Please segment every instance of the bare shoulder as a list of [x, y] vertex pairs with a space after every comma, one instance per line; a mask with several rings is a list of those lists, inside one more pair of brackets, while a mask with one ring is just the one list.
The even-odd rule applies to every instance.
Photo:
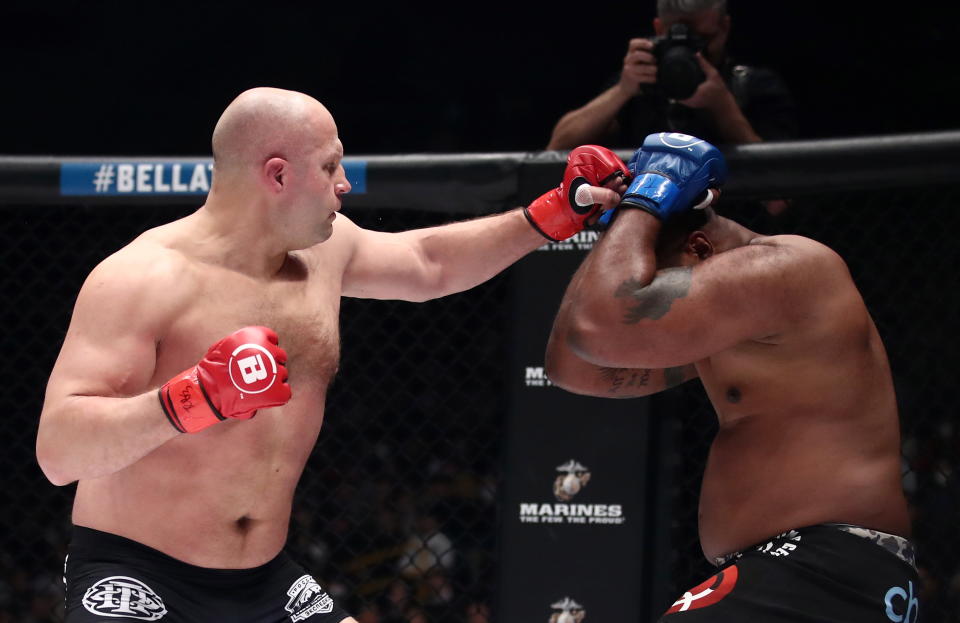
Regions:
[[862, 314], [852, 313], [864, 309], [862, 299], [845, 261], [838, 253], [818, 241], [798, 235], [782, 235], [754, 239], [748, 246], [762, 248], [783, 268], [779, 272], [782, 281], [785, 306], [784, 317], [796, 320], [798, 325], [817, 327], [829, 324], [840, 318], [859, 318]]
[[188, 257], [165, 244], [165, 240], [152, 230], [143, 234], [99, 263], [91, 273], [86, 284], [104, 287], [137, 288], [143, 291], [170, 285], [177, 282], [182, 282], [189, 272], [191, 262]]
[[796, 334], [806, 328], [822, 324], [823, 319], [839, 312], [847, 312], [860, 298], [845, 262], [836, 252], [818, 241], [798, 235], [779, 235], [753, 238], [747, 245], [717, 255], [703, 264], [718, 260], [703, 272], [705, 282], [711, 282], [711, 309], [737, 315], [759, 330], [755, 335], [744, 327], [731, 333], [755, 339], [775, 335]]
[[190, 260], [159, 241], [153, 233], [148, 232], [101, 261], [88, 275], [78, 294], [69, 326], [48, 386], [48, 396], [89, 395], [133, 395], [147, 387], [153, 374], [157, 344], [180, 312], [195, 298]]
[[774, 236], [760, 236], [750, 241], [749, 246], [754, 247], [758, 246], [767, 248], [771, 250], [788, 252], [794, 259], [802, 261], [814, 261], [833, 262], [843, 264], [842, 258], [831, 248], [813, 239], [798, 235], [778, 235]]
[[333, 223], [332, 234], [327, 240], [315, 245], [308, 250], [308, 255], [313, 258], [327, 271], [335, 267], [343, 267], [354, 254], [357, 248], [367, 231], [359, 226], [342, 213], [338, 213]]
[[838, 280], [849, 281], [850, 277], [846, 264], [842, 257], [831, 248], [813, 239], [797, 235], [778, 235], [752, 239], [747, 248], [760, 259], [776, 263], [779, 269], [794, 278], [794, 284], [802, 288], [807, 285], [813, 285], [804, 276], [816, 282], [821, 288], [825, 281]]
[[185, 304], [199, 285], [195, 263], [182, 253], [165, 243], [165, 236], [152, 229], [141, 235], [124, 247], [102, 260], [88, 275], [80, 291], [77, 302], [77, 312], [90, 311], [94, 317], [111, 317], [143, 321], [173, 312]]

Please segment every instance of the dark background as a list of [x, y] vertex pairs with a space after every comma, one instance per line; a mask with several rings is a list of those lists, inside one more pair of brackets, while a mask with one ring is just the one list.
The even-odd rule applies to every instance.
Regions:
[[[305, 91], [326, 103], [336, 117], [348, 155], [423, 152], [525, 151], [543, 149], [555, 121], [566, 111], [587, 102], [619, 68], [628, 37], [651, 34], [654, 2], [522, 5], [502, 3], [450, 3], [429, 7], [410, 3], [320, 2], [102, 2], [5, 0], [0, 8], [0, 51], [4, 60], [0, 154], [208, 155], [209, 135], [220, 112], [240, 90], [266, 84]], [[857, 136], [959, 128], [955, 112], [960, 92], [956, 48], [960, 10], [955, 3], [897, 4], [895, 11], [863, 10], [880, 4], [807, 2], [731, 1], [731, 50], [740, 61], [766, 64], [782, 72], [798, 102], [802, 138]]]

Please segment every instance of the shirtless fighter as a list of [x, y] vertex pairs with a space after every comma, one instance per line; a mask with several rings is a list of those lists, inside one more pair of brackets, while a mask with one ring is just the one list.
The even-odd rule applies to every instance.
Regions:
[[560, 239], [574, 235], [601, 207], [612, 208], [620, 198], [616, 191], [589, 186], [624, 172], [626, 166], [605, 149], [589, 145], [571, 152], [563, 184], [522, 209], [485, 218], [401, 233], [369, 232], [337, 213], [350, 186], [341, 163], [343, 150], [332, 115], [319, 102], [305, 94], [259, 87], [241, 94], [225, 109], [213, 132], [214, 178], [206, 204], [187, 217], [146, 232], [98, 265], [80, 290], [69, 329], [49, 381], [37, 439], [37, 458], [48, 479], [59, 486], [78, 481], [72, 519], [75, 526], [66, 566], [67, 621], [159, 620], [180, 623], [355, 622], [306, 571], [284, 552], [294, 490], [322, 425], [326, 390], [339, 365], [338, 318], [340, 296], [421, 301], [468, 289], [490, 278], [549, 238]]
[[684, 134], [649, 135], [629, 164], [634, 178], [605, 233], [573, 277], [560, 306], [547, 349], [547, 373], [553, 383], [575, 393], [614, 398], [644, 396], [699, 376], [720, 420], [702, 483], [699, 522], [701, 546], [708, 560], [720, 567], [719, 574], [683, 595], [661, 619], [668, 622], [887, 621], [913, 623], [918, 615], [918, 586], [905, 499], [901, 487], [898, 413], [888, 362], [881, 339], [842, 258], [812, 239], [795, 236], [763, 237], [718, 214], [709, 206], [725, 176], [724, 158], [712, 145]]

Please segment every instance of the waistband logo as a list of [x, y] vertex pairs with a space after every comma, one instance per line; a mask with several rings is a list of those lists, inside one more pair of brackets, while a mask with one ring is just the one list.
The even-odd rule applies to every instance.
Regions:
[[914, 589], [912, 581], [908, 581], [908, 585], [907, 589], [897, 586], [890, 588], [885, 595], [884, 600], [886, 608], [885, 612], [889, 620], [895, 623], [914, 623], [918, 620], [919, 612], [919, 601], [914, 595]]
[[686, 592], [669, 608], [665, 614], [669, 614], [708, 607], [719, 602], [732, 591], [737, 582], [738, 576], [738, 568], [734, 565], [725, 569], [696, 587]]
[[163, 601], [150, 587], [136, 579], [125, 576], [111, 576], [98, 581], [85, 592], [82, 602], [85, 609], [95, 615], [109, 617], [119, 617], [144, 621], [155, 621], [161, 619], [167, 612]]
[[287, 592], [290, 599], [285, 607], [286, 611], [290, 613], [290, 617], [293, 622], [304, 620], [318, 613], [324, 614], [329, 613], [333, 610], [333, 600], [310, 575], [303, 575], [295, 581]]

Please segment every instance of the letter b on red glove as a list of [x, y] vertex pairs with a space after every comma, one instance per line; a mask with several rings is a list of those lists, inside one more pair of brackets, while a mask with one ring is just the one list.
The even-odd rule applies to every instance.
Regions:
[[199, 363], [174, 377], [160, 388], [160, 400], [165, 413], [173, 426], [182, 432], [196, 432], [227, 418], [248, 419], [254, 416], [257, 409], [284, 405], [291, 397], [291, 389], [287, 383], [286, 352], [278, 346], [278, 336], [270, 328], [254, 326], [240, 329], [213, 345]]

